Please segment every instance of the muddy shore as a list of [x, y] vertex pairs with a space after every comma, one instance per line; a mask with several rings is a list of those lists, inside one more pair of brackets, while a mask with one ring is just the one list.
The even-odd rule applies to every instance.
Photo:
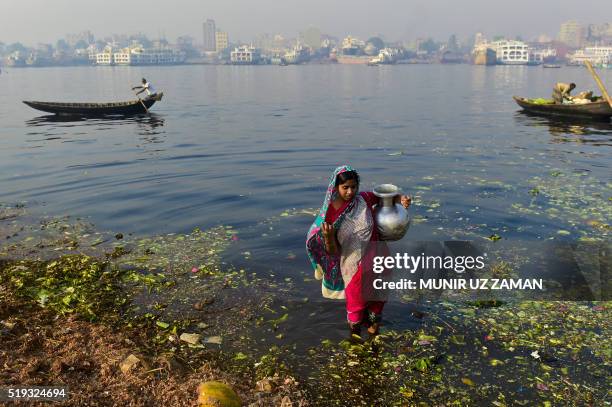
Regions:
[[[283, 299], [283, 289], [249, 270], [237, 269], [220, 261], [220, 253], [230, 249], [239, 232], [228, 226], [182, 234], [136, 237], [114, 232], [101, 232], [86, 221], [67, 217], [31, 218], [24, 206], [3, 206], [0, 215], [0, 361], [0, 385], [67, 385], [71, 398], [60, 405], [131, 405], [135, 406], [196, 405], [198, 384], [212, 380], [230, 384], [246, 406], [368, 406], [483, 405], [564, 405], [587, 406], [608, 405], [611, 346], [610, 306], [609, 302], [526, 301], [520, 302], [440, 303], [414, 308], [406, 317], [419, 321], [418, 329], [398, 331], [384, 325], [381, 336], [363, 343], [324, 339], [308, 348], [306, 357], [296, 355], [291, 343], [283, 343], [285, 327], [292, 322], [291, 305]], [[276, 345], [261, 345], [264, 337], [273, 337]]]

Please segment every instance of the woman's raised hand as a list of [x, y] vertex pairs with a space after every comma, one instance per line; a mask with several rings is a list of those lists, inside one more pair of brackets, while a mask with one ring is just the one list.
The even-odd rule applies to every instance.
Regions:
[[335, 230], [332, 224], [324, 222], [321, 226], [323, 236], [325, 243], [325, 249], [327, 253], [336, 254], [338, 251], [335, 234]]
[[406, 209], [410, 206], [411, 202], [411, 197], [406, 195], [402, 195], [400, 201], [400, 202], [405, 209]]
[[332, 224], [325, 222], [324, 222], [321, 227], [322, 229], [322, 233], [324, 238], [329, 241], [334, 238], [334, 228]]
[[410, 206], [411, 202], [411, 197], [406, 195], [404, 195], [398, 196], [400, 195], [396, 196], [394, 200], [394, 204], [399, 203], [406, 209]]

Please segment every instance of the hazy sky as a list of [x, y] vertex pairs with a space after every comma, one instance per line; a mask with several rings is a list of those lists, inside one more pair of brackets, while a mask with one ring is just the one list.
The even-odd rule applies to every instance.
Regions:
[[498, 34], [512, 37], [520, 35], [527, 39], [543, 33], [553, 36], [557, 34], [560, 23], [572, 19], [585, 23], [612, 22], [612, 0], [340, 0], [125, 0], [0, 0], [0, 42], [8, 43], [20, 41], [30, 46], [40, 42], [52, 43], [68, 34], [90, 29], [97, 39], [115, 33], [131, 34], [141, 32], [156, 39], [161, 33], [172, 42], [180, 35], [190, 35], [202, 42], [202, 23], [207, 17], [216, 20], [217, 26], [229, 33], [231, 42], [239, 39], [246, 41], [261, 33], [279, 33], [292, 38], [301, 30], [310, 26], [318, 27], [321, 31], [340, 37], [350, 34], [364, 38], [381, 33], [386, 40], [403, 40], [428, 35], [441, 40], [455, 32], [459, 37], [466, 37], [480, 30], [490, 37]]

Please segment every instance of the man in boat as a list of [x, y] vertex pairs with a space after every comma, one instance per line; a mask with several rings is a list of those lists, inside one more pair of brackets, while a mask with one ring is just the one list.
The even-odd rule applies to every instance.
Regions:
[[570, 84], [560, 82], [554, 86], [553, 91], [552, 98], [556, 104], [562, 104], [566, 100], [571, 100], [570, 92], [576, 87], [575, 83], [568, 83]]
[[132, 87], [132, 90], [141, 89], [135, 94], [138, 95], [141, 93], [145, 92], [147, 93], [147, 97], [145, 98], [149, 99], [152, 98], [156, 96], [156, 92], [152, 85], [144, 78], [142, 78], [142, 85], [138, 86]]

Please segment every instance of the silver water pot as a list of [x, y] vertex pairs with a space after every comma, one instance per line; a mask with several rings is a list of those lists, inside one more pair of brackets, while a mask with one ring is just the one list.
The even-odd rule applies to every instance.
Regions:
[[392, 184], [382, 184], [375, 187], [373, 192], [380, 200], [379, 204], [375, 207], [375, 219], [379, 236], [379, 240], [393, 241], [400, 240], [405, 234], [408, 229], [410, 222], [407, 210], [399, 203], [393, 203], [395, 197], [401, 194], [401, 189]]

